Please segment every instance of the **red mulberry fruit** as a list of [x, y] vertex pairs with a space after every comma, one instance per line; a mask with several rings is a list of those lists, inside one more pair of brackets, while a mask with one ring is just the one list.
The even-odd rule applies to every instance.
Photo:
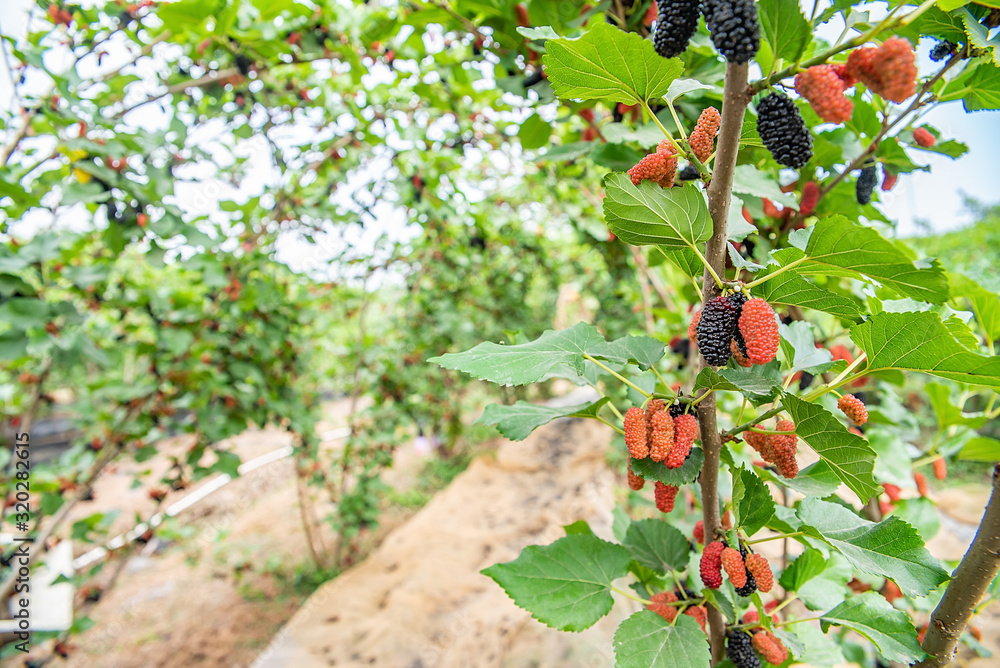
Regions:
[[721, 568], [722, 570], [721, 553], [726, 548], [724, 544], [718, 541], [714, 541], [705, 546], [700, 562], [700, 575], [704, 586], [710, 589], [716, 589], [720, 587], [722, 583]]
[[820, 198], [821, 191], [818, 185], [812, 181], [808, 181], [803, 188], [799, 211], [802, 216], [808, 216], [814, 212]]
[[646, 605], [647, 609], [652, 611], [664, 618], [668, 622], [673, 622], [678, 613], [677, 607], [668, 604], [678, 601], [677, 596], [672, 592], [662, 592], [653, 595], [650, 600], [650, 603]]
[[721, 554], [721, 563], [734, 587], [739, 588], [744, 587], [747, 582], [747, 570], [740, 552], [732, 548], [726, 547]]
[[678, 486], [665, 484], [657, 480], [654, 487], [655, 504], [658, 510], [664, 513], [670, 513], [674, 508], [676, 496], [679, 490]]
[[704, 544], [705, 537], [704, 528], [704, 523], [702, 520], [698, 520], [695, 525], [693, 531], [693, 537], [695, 541], [699, 544]]
[[840, 63], [838, 64], [832, 64], [831, 67], [838, 77], [843, 81], [845, 89], [853, 86], [857, 83], [857, 79], [848, 73], [846, 63]]
[[866, 423], [868, 419], [868, 413], [864, 403], [854, 395], [848, 394], [842, 396], [838, 401], [838, 407], [855, 425], [862, 425]]
[[685, 461], [691, 450], [698, 431], [698, 421], [692, 414], [683, 414], [673, 419], [673, 446], [665, 462], [668, 469], [679, 468]]
[[844, 94], [845, 84], [831, 65], [818, 65], [809, 68], [795, 76], [795, 90], [808, 101], [813, 109], [823, 121], [840, 124], [844, 123], [852, 118], [853, 108], [853, 102]]
[[731, 530], [733, 528], [731, 512], [727, 509], [723, 514], [721, 520], [721, 525], [724, 530], [727, 531]]
[[917, 471], [914, 475], [914, 480], [916, 484], [917, 489], [919, 493], [922, 497], [927, 497], [929, 494], [926, 477], [923, 473]]
[[684, 614], [691, 616], [699, 623], [703, 631], [707, 633], [706, 625], [707, 621], [707, 611], [703, 606], [700, 605], [696, 606], [691, 606], [684, 611]]
[[731, 355], [730, 344], [736, 326], [737, 316], [737, 310], [727, 297], [719, 296], [708, 301], [703, 308], [701, 317], [697, 327], [698, 346], [706, 362], [713, 366], [724, 366]]
[[864, 167], [861, 171], [856, 183], [856, 199], [859, 204], [865, 205], [871, 202], [873, 192], [878, 180], [877, 175], [877, 169], [875, 164], [871, 164]]
[[697, 29], [700, 13], [700, 4], [698, 0], [657, 0], [656, 21], [653, 37], [654, 48], [659, 55], [665, 58], [670, 58], [678, 56], [686, 50], [690, 39]]
[[736, 63], [746, 63], [755, 55], [759, 47], [759, 27], [756, 2], [752, 0], [705, 0], [701, 7], [712, 40], [718, 51], [729, 61]]
[[936, 141], [936, 137], [929, 131], [922, 127], [914, 130], [913, 135], [914, 140], [919, 146], [927, 148], [935, 145]]
[[943, 457], [933, 461], [933, 469], [935, 478], [939, 480], [945, 480], [947, 475], [947, 467], [946, 461]]
[[901, 497], [901, 492], [900, 488], [896, 485], [888, 483], [883, 483], [883, 487], [886, 494], [889, 498], [892, 503], [895, 503], [899, 501]]
[[759, 453], [764, 460], [770, 464], [773, 459], [773, 450], [771, 442], [767, 434], [747, 430], [743, 437], [746, 443], [752, 447], [755, 451]]
[[688, 139], [692, 151], [698, 159], [703, 162], [711, 155], [714, 144], [714, 140], [718, 132], [721, 122], [721, 117], [717, 109], [708, 106], [701, 114], [693, 130]]
[[736, 339], [737, 338], [732, 339], [730, 348], [732, 356], [740, 366], [746, 368], [752, 366], [752, 362], [744, 356]]
[[637, 459], [645, 459], [649, 454], [649, 447], [647, 441], [647, 431], [646, 416], [642, 409], [636, 407], [632, 407], [627, 410], [623, 420], [626, 444], [632, 458]]
[[728, 633], [726, 641], [726, 657], [738, 668], [761, 668], [760, 660], [754, 651], [751, 637], [744, 630], [733, 630]]
[[898, 175], [890, 173], [889, 171], [884, 169], [883, 178], [881, 189], [884, 192], [890, 191], [894, 186], [898, 179]]
[[695, 345], [697, 345], [697, 329], [701, 316], [701, 310], [695, 312], [688, 327], [687, 334], [689, 340]]
[[763, 631], [755, 634], [752, 640], [752, 645], [763, 658], [770, 663], [776, 665], [782, 664], [788, 657], [788, 651], [777, 637], [771, 631]]
[[[781, 475], [790, 479], [796, 477], [798, 470], [796, 455], [798, 437], [794, 434], [786, 434], [784, 435], [770, 435], [774, 456], [774, 464]], [[789, 420], [782, 420], [777, 423], [775, 431], [795, 431], [795, 424]]]
[[749, 360], [754, 364], [767, 364], [775, 358], [780, 342], [779, 330], [773, 310], [764, 299], [754, 298], [744, 304], [739, 320], [739, 329], [746, 343]]
[[641, 476], [634, 473], [631, 468], [631, 457], [628, 464], [627, 474], [628, 484], [631, 490], [640, 491], [645, 485], [645, 479]]
[[[628, 170], [633, 185], [637, 186], [644, 180], [649, 180], [658, 183], [669, 173], [669, 158], [659, 153], [651, 153], [642, 158], [637, 164]], [[673, 165], [676, 169], [676, 158]]]
[[647, 424], [650, 424], [653, 416], [657, 413], [665, 409], [665, 402], [661, 399], [655, 398], [648, 401], [646, 404], [645, 412]]
[[774, 583], [773, 574], [766, 558], [759, 554], [751, 554], [746, 557], [745, 563], [747, 570], [752, 573], [757, 583], [757, 589], [763, 593], [768, 593], [772, 588]]
[[772, 93], [765, 96], [757, 106], [757, 130], [765, 147], [779, 164], [796, 169], [803, 167], [812, 157], [813, 138], [796, 105], [789, 97], [780, 93]]
[[652, 428], [650, 440], [650, 457], [653, 461], [660, 462], [669, 457], [675, 444], [675, 426], [667, 411], [661, 409], [653, 414], [649, 423]]
[[915, 53], [909, 42], [902, 38], [891, 37], [878, 47], [872, 47], [856, 49], [848, 55], [847, 68], [848, 74], [867, 86], [875, 93], [887, 100], [901, 103], [916, 93], [917, 69], [915, 63]]

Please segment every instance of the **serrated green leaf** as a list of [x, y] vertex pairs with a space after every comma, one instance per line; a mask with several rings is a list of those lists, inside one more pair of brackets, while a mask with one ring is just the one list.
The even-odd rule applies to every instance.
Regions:
[[667, 248], [657, 246], [656, 251], [682, 271], [687, 276], [697, 281], [701, 279], [704, 269], [704, 265], [696, 254], [693, 249], [687, 247]]
[[884, 312], [872, 316], [865, 322], [851, 327], [851, 338], [868, 356], [867, 369], [872, 372], [886, 370], [904, 370], [919, 371], [958, 382], [1000, 388], [1000, 357], [988, 357], [968, 350], [954, 338], [937, 313], [931, 312], [908, 312], [896, 313]]
[[797, 208], [797, 202], [794, 195], [783, 193], [777, 180], [770, 174], [762, 171], [749, 164], [743, 164], [735, 168], [732, 191], [757, 197], [770, 199], [774, 202], [782, 205]]
[[560, 37], [551, 26], [526, 27], [520, 26], [516, 28], [518, 33], [530, 40], [538, 40], [559, 39]]
[[655, 245], [671, 248], [693, 248], [711, 237], [711, 223], [706, 202], [701, 192], [692, 184], [668, 189], [664, 189], [649, 181], [642, 181], [638, 187], [633, 185], [628, 174], [612, 173], [605, 177], [604, 215], [611, 229], [623, 242], [635, 245]]
[[594, 345], [587, 351], [591, 356], [608, 360], [618, 363], [625, 363], [630, 361], [638, 365], [642, 371], [646, 371], [664, 356], [665, 346], [662, 342], [647, 336], [636, 336], [630, 335], [610, 342]]
[[1000, 440], [980, 436], [969, 439], [958, 454], [958, 459], [969, 461], [996, 462], [1000, 461]]
[[756, 365], [748, 368], [740, 367], [723, 368], [718, 371], [707, 367], [700, 372], [695, 382], [695, 389], [705, 388], [715, 390], [737, 391], [741, 392], [756, 405], [766, 402], [773, 396], [774, 390], [782, 385], [782, 379], [779, 367], [777, 362], [772, 362], [765, 365]]
[[914, 528], [899, 518], [891, 517], [876, 524], [863, 519], [850, 510], [838, 504], [807, 498], [798, 506], [797, 515], [802, 521], [816, 530], [856, 568], [867, 573], [886, 577], [894, 581], [904, 594], [911, 596], [925, 596], [939, 585], [949, 579], [949, 575], [928, 551]]
[[928, 395], [933, 408], [939, 429], [943, 429], [953, 425], [962, 425], [977, 429], [985, 424], [986, 416], [966, 416], [961, 407], [957, 406], [952, 403], [950, 387], [940, 383], [925, 383], [924, 390]]
[[885, 659], [909, 665], [921, 659], [926, 654], [921, 650], [916, 630], [909, 616], [904, 612], [896, 609], [882, 596], [873, 592], [866, 592], [848, 599], [824, 615], [821, 620], [821, 626], [825, 633], [832, 624], [851, 629], [864, 636], [874, 643]]
[[741, 527], [748, 536], [752, 536], [765, 525], [774, 513], [775, 504], [768, 488], [751, 470], [741, 468], [733, 472], [733, 486], [732, 501], [736, 527]]
[[582, 356], [590, 347], [606, 342], [591, 324], [579, 323], [568, 329], [557, 331], [548, 329], [537, 339], [529, 343], [512, 345], [501, 345], [490, 342], [484, 342], [467, 351], [460, 353], [450, 353], [427, 360], [449, 369], [460, 371], [500, 385], [523, 385], [536, 382], [555, 366], [566, 363], [580, 374], [584, 372], [584, 360]]
[[762, 479], [783, 485], [806, 496], [826, 497], [836, 492], [842, 482], [825, 461], [819, 460], [799, 471], [795, 478], [789, 479], [765, 469], [759, 470], [758, 473]]
[[890, 515], [897, 517], [913, 526], [925, 543], [933, 539], [940, 529], [940, 518], [936, 507], [930, 499], [923, 497], [918, 497], [907, 499], [903, 499], [895, 503]]
[[563, 537], [546, 546], [529, 546], [513, 561], [494, 565], [481, 571], [500, 585], [518, 606], [530, 612], [534, 618], [553, 628], [566, 631], [578, 631], [588, 628], [609, 612], [613, 604], [610, 587], [613, 580], [626, 575], [631, 556], [625, 548], [590, 535], [578, 534]]
[[797, 0], [761, 0], [759, 5], [760, 32], [770, 45], [775, 58], [782, 58], [790, 62], [796, 61], [803, 53], [811, 38], [810, 24], [802, 13]]
[[688, 562], [691, 549], [690, 543], [683, 533], [663, 520], [657, 519], [647, 519], [630, 523], [622, 544], [631, 552], [634, 559], [641, 564], [658, 572], [677, 571], [683, 570]]
[[632, 615], [619, 626], [613, 639], [616, 655], [616, 668], [707, 668], [711, 662], [711, 654], [706, 635], [694, 618], [687, 615], [679, 615], [672, 625], [653, 611], [643, 610]]
[[678, 486], [691, 483], [698, 477], [704, 462], [704, 454], [700, 448], [694, 447], [683, 465], [675, 469], [669, 469], [661, 462], [656, 462], [648, 458], [639, 460], [632, 459], [632, 471], [648, 480], [658, 480], [666, 484]]
[[789, 363], [789, 372], [805, 371], [814, 374], [825, 372], [832, 366], [833, 362], [832, 356], [828, 349], [816, 347], [811, 322], [799, 320], [788, 325], [780, 324], [781, 345], [785, 358]]
[[821, 406], [807, 402], [793, 395], [787, 395], [783, 402], [796, 426], [796, 432], [827, 464], [836, 475], [864, 502], [881, 491], [881, 487], [875, 483], [873, 475], [875, 453], [864, 439], [852, 433], [831, 413]]
[[715, 91], [720, 89], [716, 86], [705, 84], [695, 79], [675, 79], [670, 85], [664, 97], [668, 102], [672, 102], [677, 98], [690, 92], [698, 90], [704, 90]]
[[533, 404], [523, 401], [519, 401], [512, 405], [491, 404], [487, 406], [477, 423], [487, 425], [495, 425], [500, 433], [510, 440], [519, 441], [525, 439], [535, 429], [555, 419], [566, 417], [593, 417], [601, 407], [611, 399], [605, 397], [596, 402], [563, 407], [554, 407]]
[[[856, 318], [861, 313], [857, 302], [846, 297], [819, 287], [793, 271], [787, 271], [770, 278], [752, 290], [754, 295], [764, 299], [772, 304], [780, 304], [793, 305], [829, 313], [842, 318]], [[765, 277], [777, 268], [769, 267], [758, 279]]]
[[918, 268], [908, 256], [895, 244], [883, 238], [876, 230], [851, 221], [840, 215], [834, 215], [820, 220], [813, 228], [805, 253], [808, 259], [802, 260], [803, 255], [792, 249], [784, 249], [781, 254], [783, 263], [798, 260], [804, 263], [799, 266], [800, 273], [829, 273], [830, 268], [847, 271], [846, 275], [859, 274], [869, 277], [905, 296], [934, 303], [942, 303], [949, 298], [948, 283], [939, 265], [934, 265], [929, 268]]
[[543, 58], [548, 80], [557, 96], [563, 99], [597, 99], [628, 104], [637, 103], [666, 95], [672, 81], [682, 73], [684, 67], [679, 59], [664, 59], [656, 53], [652, 43], [635, 33], [626, 32], [601, 21], [578, 39], [549, 39], [546, 43], [547, 52]]

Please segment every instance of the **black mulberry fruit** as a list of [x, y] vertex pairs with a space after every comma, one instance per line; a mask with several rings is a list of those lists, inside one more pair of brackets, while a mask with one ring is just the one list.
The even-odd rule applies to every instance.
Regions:
[[677, 179], [681, 181], [690, 181], [699, 179], [700, 175], [698, 169], [693, 163], [690, 163], [677, 174]]
[[[757, 590], [757, 584], [753, 573], [748, 569], [746, 569], [746, 583], [741, 587], [735, 588], [736, 593], [742, 597], [749, 597], [753, 592]], [[739, 551], [745, 562], [749, 553], [746, 547], [742, 544], [739, 544]]]
[[864, 167], [861, 171], [856, 183], [856, 197], [858, 203], [864, 205], [871, 202], [873, 191], [878, 182], [877, 169], [875, 164], [871, 164]]
[[726, 645], [726, 654], [730, 661], [738, 668], [761, 668], [760, 660], [753, 648], [751, 636], [743, 630], [733, 630], [728, 633]]
[[702, 9], [713, 43], [721, 54], [729, 61], [737, 63], [746, 63], [755, 55], [759, 47], [759, 28], [756, 2], [752, 0], [705, 0]]
[[811, 159], [813, 139], [795, 103], [786, 95], [779, 93], [772, 93], [765, 96], [757, 106], [758, 115], [757, 129], [764, 145], [778, 163], [796, 169], [801, 168]]
[[941, 41], [934, 46], [930, 53], [930, 59], [935, 62], [938, 62], [953, 55], [957, 48], [957, 45], [949, 41]]
[[679, 55], [686, 50], [690, 39], [698, 27], [699, 11], [700, 0], [657, 0], [657, 17], [653, 37], [654, 48], [658, 54], [665, 58], [671, 58]]
[[737, 326], [737, 310], [728, 297], [719, 296], [710, 300], [705, 304], [697, 328], [698, 346], [705, 360], [712, 366], [722, 366], [726, 364], [731, 355], [730, 343]]

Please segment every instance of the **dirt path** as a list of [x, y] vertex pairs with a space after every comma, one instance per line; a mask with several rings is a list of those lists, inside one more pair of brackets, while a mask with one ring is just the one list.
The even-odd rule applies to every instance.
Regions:
[[322, 586], [262, 653], [255, 668], [339, 666], [389, 666], [397, 668], [520, 666], [607, 666], [613, 663], [611, 639], [618, 622], [633, 608], [622, 604], [593, 628], [575, 635], [546, 628], [513, 604], [499, 587], [478, 573], [483, 567], [515, 558], [526, 544], [549, 543], [564, 534], [561, 526], [584, 518], [599, 536], [611, 538], [614, 477], [603, 460], [611, 430], [582, 420], [560, 420], [537, 431], [523, 443], [504, 443], [494, 459], [481, 457], [401, 528], [397, 529], [366, 561], [339, 578]]

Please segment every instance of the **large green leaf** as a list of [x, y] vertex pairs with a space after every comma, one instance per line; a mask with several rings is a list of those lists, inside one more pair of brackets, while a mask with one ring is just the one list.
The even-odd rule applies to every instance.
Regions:
[[461, 371], [480, 379], [503, 385], [524, 385], [538, 381], [552, 368], [562, 364], [570, 365], [579, 375], [584, 372], [584, 361], [582, 354], [595, 345], [606, 343], [604, 339], [591, 324], [579, 323], [569, 329], [557, 331], [548, 329], [536, 340], [528, 343], [509, 345], [484, 342], [465, 352], [448, 354], [428, 359], [446, 368]]
[[669, 469], [661, 462], [656, 462], [649, 458], [639, 460], [632, 459], [632, 471], [648, 480], [658, 480], [666, 484], [678, 486], [693, 482], [699, 476], [704, 460], [704, 454], [700, 448], [694, 447], [689, 456], [682, 466], [674, 469]]
[[602, 343], [591, 347], [586, 351], [592, 356], [623, 364], [630, 361], [638, 365], [644, 372], [664, 356], [665, 346], [662, 342], [647, 336], [636, 336], [630, 335], [607, 343]]
[[629, 104], [664, 96], [672, 83], [684, 70], [680, 59], [664, 59], [656, 53], [651, 41], [642, 39], [638, 34], [623, 31], [602, 21], [578, 39], [549, 39], [545, 44], [547, 52], [543, 58], [548, 80], [557, 96], [563, 99], [597, 99]]
[[1000, 440], [986, 437], [974, 437], [965, 443], [958, 455], [959, 459], [970, 461], [1000, 462]]
[[935, 413], [939, 429], [944, 429], [953, 425], [964, 425], [976, 429], [984, 425], [987, 418], [983, 415], [976, 416], [972, 415], [965, 415], [961, 407], [952, 403], [950, 387], [941, 383], [925, 383], [924, 390], [928, 395]]
[[779, 328], [781, 339], [781, 347], [784, 357], [788, 361], [789, 373], [804, 371], [814, 374], [822, 373], [830, 369], [833, 364], [832, 354], [825, 348], [816, 347], [812, 323], [802, 320], [796, 320], [787, 325], [781, 324]]
[[711, 654], [706, 635], [694, 618], [688, 615], [679, 615], [672, 625], [659, 615], [649, 610], [642, 610], [632, 615], [619, 626], [613, 639], [616, 655], [616, 668], [707, 668], [711, 662]]
[[724, 368], [717, 371], [709, 367], [704, 368], [697, 377], [695, 383], [695, 389], [705, 388], [715, 390], [738, 391], [743, 393], [751, 399], [758, 398], [767, 399], [773, 394], [774, 390], [782, 385], [782, 377], [777, 363], [773, 362], [766, 365], [749, 367]]
[[658, 245], [670, 248], [693, 248], [706, 241], [711, 235], [711, 224], [706, 201], [696, 185], [690, 184], [665, 190], [647, 179], [635, 187], [626, 173], [610, 173], [605, 178], [604, 214], [611, 230], [624, 242], [635, 245]]
[[527, 546], [514, 561], [494, 565], [481, 571], [497, 582], [518, 605], [531, 613], [533, 617], [550, 627], [566, 631], [578, 631], [588, 628], [609, 612], [613, 604], [610, 587], [613, 580], [626, 575], [631, 556], [626, 548], [586, 534], [576, 534], [563, 537], [546, 546]]
[[[851, 221], [840, 214], [819, 220], [812, 231], [804, 254], [809, 257], [800, 268], [800, 272], [825, 273], [832, 267], [852, 273], [857, 272], [881, 283], [903, 295], [934, 303], [942, 303], [949, 298], [948, 284], [944, 272], [936, 263], [926, 268], [918, 268], [910, 258], [892, 242], [882, 237], [876, 230]], [[801, 258], [801, 254], [786, 249], [782, 255], [789, 260]]]
[[[819, 287], [793, 271], [786, 271], [767, 280], [752, 291], [758, 296], [773, 304], [795, 305], [832, 314], [844, 318], [855, 318], [861, 313], [858, 304], [851, 299]], [[777, 268], [769, 267], [761, 277], [766, 277], [768, 273], [772, 273]]]
[[827, 464], [836, 475], [864, 502], [881, 491], [873, 476], [875, 453], [864, 439], [848, 431], [834, 415], [821, 406], [807, 402], [793, 395], [787, 395], [783, 403], [791, 415], [796, 427], [796, 432]]
[[795, 592], [807, 607], [812, 610], [827, 609], [840, 603], [845, 597], [847, 583], [853, 576], [851, 566], [842, 558], [835, 554], [830, 558], [825, 557], [820, 551], [813, 548], [806, 548], [781, 574], [779, 582], [784, 589]]
[[949, 575], [926, 549], [923, 541], [912, 526], [899, 518], [891, 517], [876, 524], [862, 518], [843, 506], [807, 497], [799, 506], [797, 515], [806, 524], [816, 529], [828, 543], [841, 552], [854, 567], [864, 572], [889, 578], [896, 583], [904, 594], [912, 596], [924, 596], [949, 579]]
[[681, 531], [661, 519], [645, 519], [630, 523], [623, 544], [640, 564], [659, 572], [683, 570], [687, 566], [692, 545]]
[[566, 417], [594, 417], [599, 409], [610, 400], [605, 397], [596, 402], [563, 407], [554, 407], [532, 404], [521, 400], [512, 405], [491, 404], [487, 406], [477, 423], [496, 426], [499, 432], [509, 439], [516, 441], [523, 440], [535, 429], [555, 419]]
[[916, 630], [908, 614], [895, 608], [882, 596], [874, 592], [866, 592], [848, 599], [822, 616], [821, 625], [825, 633], [831, 625], [842, 626], [853, 630], [869, 639], [879, 650], [883, 657], [887, 660], [909, 665], [926, 655], [921, 649]]
[[906, 312], [898, 313], [882, 312], [851, 328], [851, 338], [868, 356], [868, 370], [872, 372], [892, 369], [919, 371], [958, 382], [1000, 388], [1000, 357], [989, 357], [971, 351], [957, 341], [936, 312]]
[[789, 62], [796, 61], [804, 51], [810, 40], [811, 32], [809, 23], [802, 13], [797, 0], [760, 0], [759, 7], [760, 28], [763, 36], [771, 46], [774, 58], [783, 58]]
[[774, 512], [775, 504], [767, 485], [750, 470], [742, 469], [733, 471], [733, 486], [732, 501], [735, 518], [736, 526], [742, 528], [748, 536], [752, 536], [769, 521]]

